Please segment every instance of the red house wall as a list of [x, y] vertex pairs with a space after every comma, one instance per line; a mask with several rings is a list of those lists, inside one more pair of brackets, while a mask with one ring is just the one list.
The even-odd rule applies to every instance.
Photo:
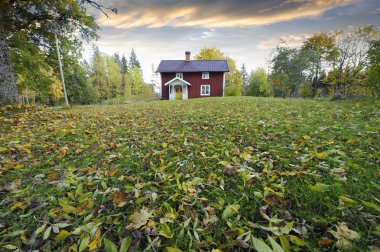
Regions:
[[[209, 80], [202, 80], [202, 72], [197, 72], [195, 73], [183, 73], [183, 79], [191, 84], [188, 88], [188, 99], [194, 98], [207, 97], [214, 97], [223, 96], [223, 78], [224, 72], [209, 72]], [[175, 78], [176, 73], [161, 73], [162, 89], [162, 99], [167, 100], [169, 99], [169, 87], [164, 84]], [[210, 85], [210, 96], [201, 96], [201, 85]]]

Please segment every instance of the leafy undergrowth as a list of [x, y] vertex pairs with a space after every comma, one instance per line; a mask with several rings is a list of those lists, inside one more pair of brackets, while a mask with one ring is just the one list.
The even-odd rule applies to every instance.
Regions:
[[259, 251], [375, 250], [379, 248], [380, 182], [379, 101], [373, 101], [321, 101], [242, 98], [215, 98], [184, 101], [164, 101], [116, 106], [94, 106], [58, 111], [37, 107], [3, 107], [0, 119], [1, 132], [0, 147], [0, 250], [38, 250], [91, 251], [95, 250], [120, 251], [164, 250], [169, 251], [229, 251], [255, 249]]

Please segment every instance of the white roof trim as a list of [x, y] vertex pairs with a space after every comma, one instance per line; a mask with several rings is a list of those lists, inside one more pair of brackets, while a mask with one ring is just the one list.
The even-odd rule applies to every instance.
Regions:
[[189, 86], [190, 86], [192, 85], [188, 82], [180, 78], [177, 77], [173, 79], [164, 84], [164, 86], [170, 85], [172, 83], [178, 80], [179, 81]]

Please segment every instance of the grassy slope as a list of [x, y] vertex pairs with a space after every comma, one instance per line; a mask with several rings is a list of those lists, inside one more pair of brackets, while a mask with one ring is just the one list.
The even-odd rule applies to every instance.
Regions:
[[[357, 249], [375, 245], [379, 247], [375, 229], [379, 213], [379, 102], [345, 102], [244, 98], [215, 98], [186, 101], [170, 102], [162, 101], [129, 105], [77, 108], [67, 111], [54, 111], [38, 108], [29, 108], [26, 112], [4, 109], [1, 116], [0, 163], [0, 247], [31, 249], [74, 247], [88, 243], [94, 248], [103, 246], [105, 237], [118, 246], [123, 238], [132, 237], [131, 246], [145, 248], [153, 242], [154, 246], [164, 248], [168, 246], [189, 250], [220, 248], [237, 250], [258, 245], [254, 237], [267, 239], [270, 235], [284, 248], [301, 246], [308, 250], [335, 249], [336, 237], [329, 231], [336, 231], [339, 223], [345, 222], [349, 228], [361, 234], [359, 239], [347, 240]], [[48, 234], [49, 226], [60, 222]]]

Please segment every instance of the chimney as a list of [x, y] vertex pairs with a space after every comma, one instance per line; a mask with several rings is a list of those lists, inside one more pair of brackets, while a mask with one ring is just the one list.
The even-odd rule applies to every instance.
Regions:
[[186, 57], [186, 61], [190, 61], [191, 52], [190, 51], [186, 51], [185, 53]]

